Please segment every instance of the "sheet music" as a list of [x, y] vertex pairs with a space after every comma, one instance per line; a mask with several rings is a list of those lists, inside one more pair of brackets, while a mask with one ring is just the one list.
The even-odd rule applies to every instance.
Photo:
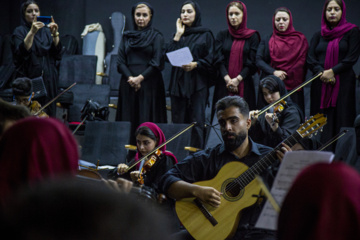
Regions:
[[[301, 170], [310, 165], [319, 162], [326, 162], [331, 163], [334, 157], [334, 154], [330, 152], [314, 151], [294, 151], [286, 153], [276, 176], [272, 187], [270, 192], [273, 196], [278, 204], [281, 206], [283, 201], [295, 178]], [[257, 228], [276, 230], [277, 228], [277, 224], [278, 214], [267, 200], [255, 226]]]
[[166, 53], [167, 56], [172, 66], [180, 67], [184, 65], [188, 64], [193, 61], [193, 57], [188, 47], [186, 47], [170, 52]]

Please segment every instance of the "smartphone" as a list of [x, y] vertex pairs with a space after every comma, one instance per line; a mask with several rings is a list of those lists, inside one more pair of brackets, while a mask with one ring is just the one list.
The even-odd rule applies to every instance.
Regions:
[[38, 16], [37, 19], [37, 21], [43, 22], [46, 26], [47, 25], [51, 22], [51, 16]]

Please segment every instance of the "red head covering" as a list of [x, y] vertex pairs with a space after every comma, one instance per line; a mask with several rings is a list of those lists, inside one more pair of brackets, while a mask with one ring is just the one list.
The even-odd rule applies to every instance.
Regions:
[[[136, 129], [138, 129], [141, 127], [146, 127], [150, 129], [154, 134], [158, 140], [157, 147], [165, 142], [166, 142], [165, 136], [162, 130], [155, 124], [151, 122], [144, 122]], [[177, 159], [174, 154], [168, 151], [166, 151], [166, 145], [165, 145], [159, 149], [166, 155], [172, 157], [175, 163], [179, 162], [177, 160]], [[142, 158], [142, 156], [140, 152], [138, 151], [135, 156], [135, 161], [136, 161]], [[137, 169], [139, 169], [140, 163], [137, 164]]]
[[[245, 39], [249, 38], [255, 33], [257, 33], [257, 31], [247, 28], [247, 10], [245, 4], [239, 1], [233, 1], [228, 4], [226, 11], [226, 16], [229, 32], [234, 38], [230, 54], [229, 60], [229, 64], [228, 73], [230, 78], [234, 78], [238, 76], [243, 68], [243, 48], [245, 43]], [[242, 22], [237, 30], [233, 27], [232, 27], [229, 21], [228, 15], [228, 11], [230, 7], [230, 3], [239, 2], [243, 7], [243, 15]], [[244, 95], [244, 81], [241, 81], [238, 87], [238, 93], [242, 98]], [[231, 92], [230, 95], [234, 95]]]
[[[339, 43], [345, 33], [349, 31], [353, 28], [357, 26], [346, 21], [346, 7], [344, 1], [342, 1], [342, 15], [340, 20], [337, 26], [332, 29], [328, 26], [326, 18], [326, 10], [327, 4], [324, 5], [322, 16], [321, 27], [321, 34], [325, 40], [329, 41], [326, 54], [324, 65], [324, 69], [326, 70], [331, 68], [338, 64], [339, 50]], [[334, 85], [322, 83], [322, 90], [321, 103], [320, 108], [324, 108], [335, 107], [339, 90], [340, 84], [340, 80], [339, 75], [335, 75], [336, 81]]]
[[282, 9], [287, 9], [289, 16], [289, 25], [286, 31], [282, 32], [278, 31], [275, 26], [275, 16], [279, 9], [276, 10], [272, 20], [273, 22], [273, 33], [269, 41], [269, 46], [271, 61], [271, 66], [275, 69], [281, 70], [287, 72], [287, 78], [284, 80], [287, 90], [291, 90], [295, 88], [301, 84], [304, 80], [305, 76], [305, 66], [308, 48], [308, 43], [306, 37], [300, 32], [294, 30], [293, 24], [293, 20], [292, 15], [289, 9], [285, 8], [279, 8]]
[[62, 123], [55, 119], [47, 118], [34, 118], [32, 117], [21, 120], [8, 129], [4, 134], [0, 141], [0, 201], [4, 204], [6, 199], [22, 186], [31, 185], [39, 181], [49, 178], [53, 178], [61, 174], [71, 174], [75, 175], [78, 165], [78, 150], [76, 141], [66, 126]]
[[324, 163], [314, 164], [304, 169], [296, 178], [282, 205], [278, 223], [278, 234], [279, 240], [301, 240], [305, 239], [310, 240], [318, 240], [320, 239], [333, 240], [343, 239], [348, 240], [356, 240], [360, 239], [360, 176], [358, 172], [345, 164], [340, 162], [330, 164]]

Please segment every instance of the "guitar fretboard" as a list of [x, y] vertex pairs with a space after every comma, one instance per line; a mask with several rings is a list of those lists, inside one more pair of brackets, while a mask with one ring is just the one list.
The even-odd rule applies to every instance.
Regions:
[[[249, 183], [255, 179], [255, 175], [258, 175], [274, 163], [278, 158], [276, 155], [276, 151], [281, 149], [282, 145], [280, 142], [273, 150], [247, 170], [234, 180], [235, 184], [230, 184], [229, 189], [227, 186], [226, 189], [231, 192], [231, 188], [236, 187], [240, 187], [240, 189], [242, 189], [246, 187]], [[302, 137], [297, 131], [282, 142], [286, 144], [291, 147], [299, 141]]]

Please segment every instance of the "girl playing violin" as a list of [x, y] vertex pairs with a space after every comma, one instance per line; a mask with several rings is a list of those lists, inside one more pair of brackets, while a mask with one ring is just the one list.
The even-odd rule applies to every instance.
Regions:
[[[264, 114], [258, 116], [259, 110], [250, 111], [250, 116], [252, 119], [252, 125], [249, 131], [249, 136], [256, 142], [272, 147], [276, 146], [285, 139], [296, 131], [303, 119], [303, 112], [296, 104], [291, 101], [290, 97], [286, 97], [283, 101], [271, 108]], [[258, 106], [265, 106], [273, 103], [278, 100], [287, 93], [284, 82], [277, 77], [272, 75], [270, 75], [260, 81], [259, 88]]]
[[[136, 165], [136, 169], [129, 169], [130, 163], [126, 164], [119, 164], [116, 171], [120, 176], [129, 170], [131, 170], [130, 175], [133, 182], [137, 183], [141, 182], [146, 186], [153, 188], [158, 194], [159, 192], [158, 184], [162, 175], [166, 172], [173, 166], [177, 163], [176, 157], [170, 152], [166, 150], [166, 144], [160, 148], [158, 154], [155, 153], [151, 156]], [[137, 146], [137, 152], [134, 159], [134, 163], [152, 151], [158, 146], [162, 144], [166, 141], [165, 136], [161, 129], [155, 124], [151, 122], [145, 122], [140, 125], [137, 129], [135, 133], [136, 140]]]

